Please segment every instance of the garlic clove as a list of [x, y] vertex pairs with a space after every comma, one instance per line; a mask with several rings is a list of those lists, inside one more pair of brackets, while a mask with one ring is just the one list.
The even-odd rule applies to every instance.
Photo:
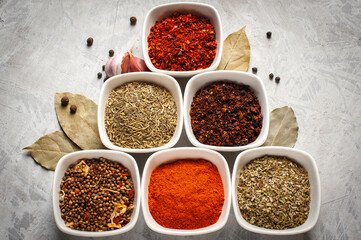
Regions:
[[135, 72], [150, 71], [146, 65], [144, 60], [139, 58], [135, 56], [130, 52], [129, 53], [130, 57], [129, 62], [129, 72]]
[[121, 66], [122, 60], [124, 56], [124, 54], [119, 54], [115, 55], [108, 60], [105, 66], [105, 71], [107, 76], [110, 77], [117, 75], [122, 73], [122, 69]]

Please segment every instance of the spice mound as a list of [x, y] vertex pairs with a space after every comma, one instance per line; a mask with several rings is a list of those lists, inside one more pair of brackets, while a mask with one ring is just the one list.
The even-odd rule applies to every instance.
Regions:
[[107, 134], [111, 142], [116, 145], [124, 148], [141, 149], [158, 147], [167, 144], [173, 136], [177, 125], [177, 109], [175, 101], [173, 97], [169, 91], [163, 87], [143, 82], [129, 82], [111, 91], [107, 103], [105, 111], [105, 126]]
[[260, 105], [257, 97], [252, 89], [246, 85], [223, 81], [219, 81], [211, 84], [197, 91], [193, 99], [190, 110], [191, 124], [193, 132], [197, 140], [203, 144], [218, 146], [241, 146], [246, 145], [255, 141], [261, 132], [263, 118]]
[[212, 63], [216, 55], [217, 42], [215, 36], [215, 30], [209, 19], [202, 17], [184, 13], [174, 12], [170, 17], [157, 21], [155, 25], [151, 28], [148, 37], [148, 53], [151, 61], [155, 68], [172, 71], [188, 71], [208, 68]]
[[299, 164], [286, 157], [270, 156], [265, 156], [253, 160], [249, 163], [241, 170], [239, 182], [237, 189], [237, 197], [239, 208], [244, 219], [251, 224], [268, 229], [285, 229], [294, 228], [302, 224], [307, 220], [310, 206], [310, 185], [307, 171]]
[[195, 160], [189, 159], [181, 159], [173, 162], [161, 165], [154, 170], [151, 175], [148, 187], [148, 203], [150, 212], [155, 221], [163, 227], [175, 229], [196, 229], [209, 226], [217, 222], [221, 213], [224, 202], [224, 192], [222, 180], [219, 174], [217, 167], [207, 160], [199, 159]]
[[134, 207], [134, 188], [129, 171], [120, 164], [101, 157], [98, 159], [79, 159], [76, 164], [72, 165], [67, 169], [60, 185], [59, 200], [59, 204], [61, 212], [61, 216], [64, 221], [66, 226], [73, 229], [84, 231], [104, 231], [118, 229], [126, 225], [131, 219], [130, 217]]

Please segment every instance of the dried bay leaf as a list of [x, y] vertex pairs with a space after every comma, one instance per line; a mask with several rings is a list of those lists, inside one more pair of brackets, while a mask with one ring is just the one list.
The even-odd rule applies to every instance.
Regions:
[[243, 28], [236, 32], [230, 34], [225, 40], [223, 46], [223, 51], [221, 60], [217, 70], [226, 70], [247, 71], [249, 66], [250, 58], [250, 45], [245, 31], [246, 27], [245, 25]]
[[[55, 107], [58, 119], [59, 122], [65, 134], [75, 143], [82, 149], [98, 149], [105, 148], [100, 139], [97, 122], [97, 104], [90, 99], [84, 96], [79, 94], [75, 94], [68, 92], [62, 93], [55, 93]], [[69, 99], [69, 104], [65, 107], [61, 105], [61, 98], [66, 95]], [[70, 106], [74, 104], [77, 106], [77, 111], [73, 114], [70, 113]]]
[[263, 145], [264, 146], [277, 146], [294, 147], [297, 140], [298, 134], [298, 125], [296, 117], [292, 108], [287, 106], [282, 107], [274, 109], [270, 115], [270, 124], [269, 133], [267, 139]]
[[35, 161], [43, 167], [50, 170], [55, 170], [57, 164], [61, 157], [67, 154], [72, 152], [82, 150], [78, 146], [71, 141], [62, 131], [56, 131], [46, 135], [40, 138], [30, 146], [23, 148], [24, 152], [25, 151], [33, 157]]

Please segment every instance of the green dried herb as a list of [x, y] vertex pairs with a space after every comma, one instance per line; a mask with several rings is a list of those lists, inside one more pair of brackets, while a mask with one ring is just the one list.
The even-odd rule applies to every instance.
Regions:
[[308, 217], [310, 205], [310, 186], [307, 172], [303, 167], [286, 157], [272, 156], [264, 156], [253, 160], [247, 164], [241, 172], [239, 182], [237, 189], [237, 198], [242, 216], [251, 224], [270, 229], [287, 229], [296, 227], [304, 223]]
[[176, 104], [172, 95], [166, 88], [143, 82], [131, 82], [114, 89], [109, 96], [105, 112], [105, 128], [111, 142], [116, 145], [124, 148], [141, 149], [158, 147], [168, 143], [174, 134], [177, 122], [177, 111]]

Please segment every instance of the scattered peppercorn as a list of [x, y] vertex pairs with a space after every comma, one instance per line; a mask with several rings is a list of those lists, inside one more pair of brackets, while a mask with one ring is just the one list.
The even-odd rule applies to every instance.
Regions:
[[269, 79], [272, 80], [273, 80], [274, 74], [272, 73], [269, 74]]
[[137, 21], [137, 18], [133, 16], [130, 18], [130, 21], [131, 25], [135, 25]]
[[272, 35], [272, 31], [271, 33], [270, 31], [266, 33], [267, 38], [270, 39]]
[[65, 97], [62, 97], [61, 102], [62, 106], [67, 106], [69, 102], [69, 98], [67, 96], [63, 96]]
[[275, 79], [276, 83], [279, 83], [280, 81], [280, 77], [278, 75]]
[[92, 46], [93, 42], [94, 41], [92, 37], [89, 37], [87, 40], [87, 46], [90, 46], [88, 47]]
[[114, 56], [114, 50], [110, 49], [112, 50], [109, 50], [109, 55], [110, 57]]
[[104, 82], [108, 80], [109, 78], [107, 75], [104, 79]]
[[257, 67], [253, 67], [252, 70], [253, 73], [257, 73], [258, 70]]
[[77, 109], [77, 106], [75, 105], [71, 105], [70, 107], [70, 111], [71, 113], [75, 113]]
[[99, 71], [97, 75], [98, 79], [101, 79], [102, 77], [102, 73], [100, 72]]
[[105, 65], [102, 65], [102, 71], [105, 71]]

